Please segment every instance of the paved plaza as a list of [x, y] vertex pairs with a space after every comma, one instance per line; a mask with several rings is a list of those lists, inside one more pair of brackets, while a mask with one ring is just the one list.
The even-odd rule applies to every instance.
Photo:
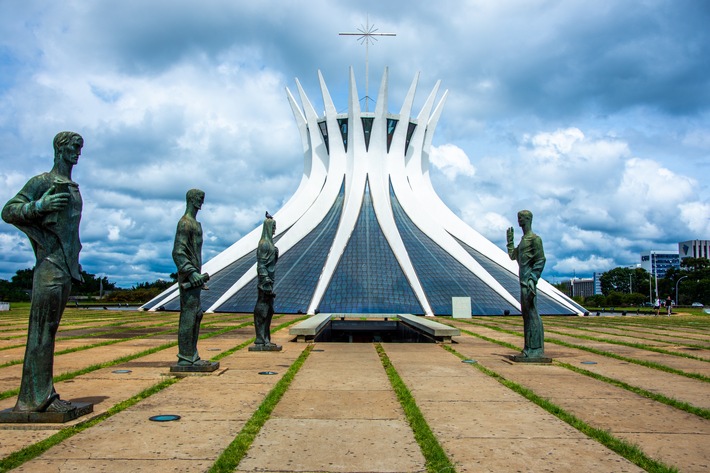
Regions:
[[[364, 343], [295, 343], [287, 328], [304, 317], [292, 315], [274, 317], [272, 339], [285, 347], [282, 352], [249, 352], [254, 335], [251, 314], [205, 314], [198, 348], [202, 357], [220, 361], [220, 369], [208, 375], [175, 377], [168, 372], [177, 355], [177, 313], [68, 309], [58, 333], [55, 362], [56, 388], [64, 400], [94, 403], [94, 413], [67, 424], [0, 424], [0, 471], [53, 472], [83, 471], [137, 472], [196, 472], [211, 471], [266, 472], [408, 472], [441, 471], [476, 472], [565, 472], [710, 471], [710, 316], [545, 317], [546, 353], [554, 359], [551, 365], [513, 364], [507, 357], [522, 348], [522, 320], [518, 317], [436, 318], [462, 331], [452, 344]], [[0, 410], [13, 407], [20, 383], [28, 308], [0, 312]], [[151, 422], [152, 415], [180, 415], [174, 422]]]

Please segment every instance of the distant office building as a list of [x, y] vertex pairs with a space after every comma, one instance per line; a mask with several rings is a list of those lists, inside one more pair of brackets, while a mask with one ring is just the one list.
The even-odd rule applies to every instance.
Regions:
[[594, 286], [594, 290], [593, 295], [602, 294], [601, 283], [601, 277], [603, 273], [599, 273], [595, 272], [593, 275]]
[[596, 282], [595, 278], [574, 278], [565, 282], [565, 293], [571, 297], [589, 297], [595, 294], [595, 286]]
[[651, 277], [655, 277], [659, 279], [663, 279], [670, 268], [680, 268], [680, 260], [679, 253], [675, 251], [651, 250], [651, 251], [641, 253], [641, 267], [650, 273]]
[[691, 240], [678, 243], [678, 252], [680, 260], [687, 258], [703, 258], [710, 259], [710, 240]]

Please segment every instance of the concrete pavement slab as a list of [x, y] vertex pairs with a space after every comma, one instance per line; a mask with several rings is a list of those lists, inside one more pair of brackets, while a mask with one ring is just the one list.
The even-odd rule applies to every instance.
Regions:
[[295, 472], [425, 472], [424, 459], [405, 420], [307, 419], [281, 418], [268, 420], [252, 445], [247, 455], [238, 466], [237, 472], [287, 471]]
[[505, 441], [497, 438], [479, 439], [462, 438], [449, 440], [448, 445], [451, 452], [451, 459], [459, 473], [477, 473], [488, 472], [492, 473], [509, 472], [597, 472], [638, 473], [646, 471], [590, 439], [566, 439], [562, 438], [548, 439], [512, 439]]
[[274, 410], [273, 416], [283, 418], [324, 419], [402, 419], [403, 413], [400, 404], [389, 390], [376, 391], [326, 390], [320, 391], [289, 389], [289, 395], [284, 397]]

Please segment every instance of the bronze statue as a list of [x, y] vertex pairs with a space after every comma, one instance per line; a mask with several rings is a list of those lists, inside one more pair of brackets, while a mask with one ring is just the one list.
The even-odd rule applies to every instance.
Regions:
[[76, 405], [61, 399], [53, 384], [53, 369], [55, 338], [71, 289], [73, 280], [82, 281], [81, 267], [79, 263], [80, 242], [79, 229], [83, 203], [78, 184], [72, 181], [72, 168], [77, 164], [84, 142], [79, 134], [72, 132], [59, 132], [54, 139], [54, 164], [51, 171], [31, 178], [17, 195], [8, 201], [1, 212], [3, 220], [24, 232], [29, 238], [36, 257], [33, 278], [33, 283], [27, 340], [20, 390], [16, 404], [12, 411], [18, 413], [68, 413], [76, 410]]
[[178, 364], [171, 367], [171, 371], [214, 371], [219, 367], [219, 363], [200, 359], [197, 348], [200, 326], [203, 315], [201, 304], [201, 291], [206, 289], [205, 283], [209, 278], [208, 274], [201, 274], [203, 234], [201, 224], [195, 219], [204, 202], [205, 193], [198, 189], [191, 189], [186, 194], [186, 209], [177, 226], [172, 255], [177, 268], [181, 311], [180, 312], [178, 335]]
[[280, 351], [282, 347], [271, 342], [270, 335], [270, 325], [274, 312], [273, 305], [275, 296], [274, 287], [275, 266], [278, 259], [279, 252], [273, 241], [273, 237], [276, 227], [276, 223], [272, 216], [266, 211], [266, 217], [263, 223], [262, 234], [257, 247], [257, 260], [258, 298], [254, 310], [254, 322], [256, 334], [255, 344], [248, 350], [255, 351]]
[[519, 268], [520, 295], [521, 310], [524, 323], [524, 349], [519, 357], [530, 359], [546, 359], [544, 352], [544, 335], [543, 324], [537, 308], [537, 284], [546, 262], [541, 238], [532, 231], [532, 223], [533, 215], [529, 210], [521, 210], [518, 214], [518, 222], [524, 233], [518, 246], [514, 247], [514, 227], [507, 228], [507, 246], [509, 257], [518, 262]]

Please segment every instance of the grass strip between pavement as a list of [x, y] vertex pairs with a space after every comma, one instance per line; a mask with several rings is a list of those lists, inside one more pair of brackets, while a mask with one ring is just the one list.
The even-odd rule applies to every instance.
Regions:
[[[710, 410], [692, 405], [692, 404], [646, 390], [640, 387], [634, 386], [617, 379], [612, 378], [562, 362], [555, 360], [555, 364], [570, 370], [627, 390], [634, 393], [700, 417], [706, 419], [710, 419]], [[520, 348], [508, 343], [468, 331], [464, 329], [459, 329], [464, 333], [519, 352]], [[576, 346], [570, 344], [569, 348], [576, 348]]]
[[[659, 363], [627, 357], [611, 352], [581, 345], [574, 344], [553, 338], [545, 337], [545, 342], [552, 343], [570, 348], [577, 349], [635, 364], [649, 368], [670, 373], [705, 382], [710, 382], [710, 377], [697, 373], [689, 372], [673, 368]], [[522, 337], [522, 333], [497, 327], [473, 323], [475, 322], [463, 321], [466, 323], [476, 326], [481, 326], [498, 332], [510, 334]], [[502, 342], [471, 332], [466, 332], [472, 335], [500, 345]], [[504, 345], [519, 351], [521, 348], [508, 344]]]
[[[656, 473], [677, 473], [679, 469], [667, 465], [646, 455], [638, 446], [616, 437], [607, 431], [593, 427], [550, 401], [536, 394], [532, 390], [510, 380], [494, 371], [476, 363], [471, 366], [496, 380], [503, 385], [539, 406], [589, 437], [595, 440], [616, 453], [649, 472]], [[449, 345], [442, 344], [441, 347], [463, 360], [465, 357]]]
[[144, 399], [157, 393], [181, 380], [181, 378], [169, 378], [153, 386], [130, 398], [115, 405], [102, 414], [87, 421], [62, 429], [55, 434], [43, 440], [17, 451], [12, 453], [0, 461], [0, 473], [6, 472], [23, 464], [42, 454], [54, 446], [71, 437], [95, 425], [132, 406]]
[[290, 385], [299, 370], [311, 352], [313, 345], [309, 344], [267, 395], [264, 400], [234, 439], [218, 458], [208, 471], [214, 473], [230, 472], [234, 471], [247, 452], [259, 432]]
[[444, 472], [454, 472], [455, 468], [428, 425], [409, 390], [398, 374], [381, 344], [377, 343], [375, 347], [392, 386], [403, 409], [410, 427], [425, 459], [427, 471], [431, 473]]
[[[55, 376], [53, 379], [55, 383], [69, 380], [84, 374], [101, 369], [110, 367], [130, 361], [176, 346], [178, 342], [174, 341], [132, 354], [128, 355], [109, 361], [91, 365], [79, 370], [65, 373]], [[253, 322], [247, 322], [233, 327], [228, 327], [211, 333], [200, 335], [199, 339], [201, 340], [224, 334], [230, 331], [236, 330], [253, 324]], [[14, 396], [19, 393], [19, 388], [0, 392], [0, 400]]]
[[[176, 383], [185, 378], [176, 377], [165, 380], [145, 390], [138, 394], [111, 407], [104, 413], [89, 420], [61, 430], [48, 438], [12, 453], [0, 461], [0, 473], [8, 471], [44, 453], [52, 447], [73, 436], [95, 425]], [[76, 376], [95, 370], [96, 366], [105, 367], [132, 360], [176, 345], [176, 342], [156, 347], [137, 354], [131, 355], [99, 365], [93, 365], [83, 370], [55, 377], [55, 382], [63, 376], [68, 375]], [[254, 338], [252, 338], [214, 357], [211, 361], [217, 361], [247, 346], [253, 342]], [[277, 331], [303, 319], [304, 317], [280, 325], [273, 330]], [[212, 337], [220, 333], [214, 332], [200, 337], [200, 339]], [[230, 329], [231, 330], [252, 324], [246, 323]], [[229, 331], [225, 329], [219, 332]], [[15, 393], [19, 392], [18, 388]]]

